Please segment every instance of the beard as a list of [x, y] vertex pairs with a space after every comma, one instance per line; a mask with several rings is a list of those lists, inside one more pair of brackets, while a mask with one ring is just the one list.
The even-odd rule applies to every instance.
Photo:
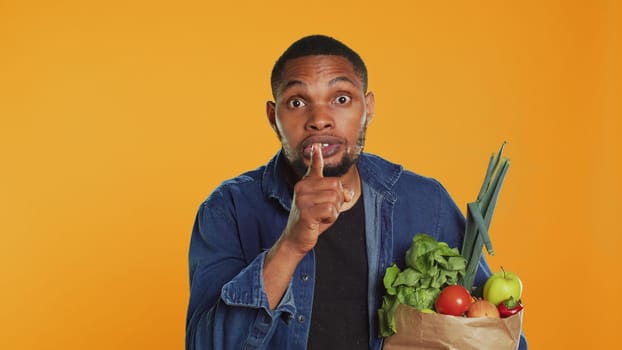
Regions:
[[[338, 164], [329, 166], [325, 165], [323, 169], [323, 176], [328, 177], [340, 177], [346, 174], [351, 167], [355, 164], [357, 159], [358, 159], [358, 155], [355, 157], [348, 153], [346, 153]], [[303, 177], [307, 173], [308, 169], [304, 162], [301, 158], [297, 158], [292, 161], [287, 162], [299, 177]]]
[[[347, 146], [346, 151], [339, 163], [330, 166], [325, 164], [323, 170], [323, 175], [326, 177], [340, 177], [346, 174], [350, 169], [355, 164], [363, 150], [364, 144], [365, 143], [366, 129], [366, 122], [360, 130], [355, 147]], [[301, 156], [296, 156], [287, 151], [284, 146], [285, 158], [288, 164], [299, 177], [303, 177], [308, 171], [308, 167]], [[284, 140], [280, 137], [282, 145], [285, 145]]]

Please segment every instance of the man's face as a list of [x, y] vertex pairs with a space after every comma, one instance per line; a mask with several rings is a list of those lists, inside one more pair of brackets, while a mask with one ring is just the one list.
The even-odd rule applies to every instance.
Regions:
[[276, 94], [276, 101], [267, 103], [267, 112], [269, 120], [281, 141], [285, 157], [299, 176], [304, 175], [309, 164], [311, 147], [315, 143], [322, 144], [325, 176], [342, 176], [349, 171], [363, 149], [366, 126], [373, 116], [374, 98], [372, 92], [365, 94], [361, 79], [347, 59], [341, 56], [319, 55], [293, 59], [287, 62], [283, 71], [281, 82]]

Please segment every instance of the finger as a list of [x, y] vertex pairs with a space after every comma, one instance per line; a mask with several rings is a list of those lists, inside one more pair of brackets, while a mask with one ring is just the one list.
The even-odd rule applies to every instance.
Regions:
[[323, 169], [324, 165], [322, 152], [321, 149], [321, 144], [317, 143], [312, 145], [311, 150], [311, 154], [309, 167], [306, 175], [307, 177], [311, 176], [316, 177], [323, 177]]
[[340, 212], [338, 207], [333, 203], [321, 203], [323, 204], [318, 204], [309, 209], [306, 213], [310, 219], [310, 221], [316, 224], [331, 224], [335, 222], [339, 216]]
[[332, 204], [337, 208], [338, 208], [343, 204], [344, 198], [343, 192], [339, 191], [329, 190], [321, 190], [311, 193], [303, 193], [296, 197], [295, 201], [295, 205], [302, 210], [308, 209], [313, 207], [317, 205]]

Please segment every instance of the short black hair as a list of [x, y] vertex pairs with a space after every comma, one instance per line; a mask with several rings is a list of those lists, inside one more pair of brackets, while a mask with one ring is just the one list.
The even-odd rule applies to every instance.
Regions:
[[293, 43], [279, 58], [274, 65], [271, 74], [271, 83], [272, 95], [276, 100], [276, 93], [280, 85], [283, 71], [286, 62], [293, 59], [307, 56], [322, 55], [331, 55], [344, 57], [352, 64], [355, 71], [361, 78], [363, 85], [363, 91], [367, 91], [367, 69], [361, 57], [353, 50], [341, 42], [331, 37], [323, 35], [311, 35], [302, 38]]

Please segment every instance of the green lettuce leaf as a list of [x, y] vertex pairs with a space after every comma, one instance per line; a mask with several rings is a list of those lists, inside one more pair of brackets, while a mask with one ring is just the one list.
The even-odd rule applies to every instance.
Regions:
[[396, 295], [396, 291], [393, 285], [396, 279], [400, 274], [401, 271], [399, 267], [395, 264], [392, 265], [392, 266], [386, 269], [385, 274], [383, 278], [383, 283], [388, 294], [391, 295]]
[[386, 269], [383, 281], [387, 294], [383, 298], [383, 305], [378, 311], [380, 335], [384, 337], [392, 335], [396, 332], [394, 314], [399, 304], [404, 304], [419, 309], [433, 309], [435, 301], [443, 288], [449, 285], [457, 284], [458, 280], [464, 275], [467, 263], [457, 248], [451, 248], [444, 242], [439, 242], [431, 236], [422, 233], [414, 235], [411, 245], [405, 254], [406, 267], [403, 271], [395, 264]]

